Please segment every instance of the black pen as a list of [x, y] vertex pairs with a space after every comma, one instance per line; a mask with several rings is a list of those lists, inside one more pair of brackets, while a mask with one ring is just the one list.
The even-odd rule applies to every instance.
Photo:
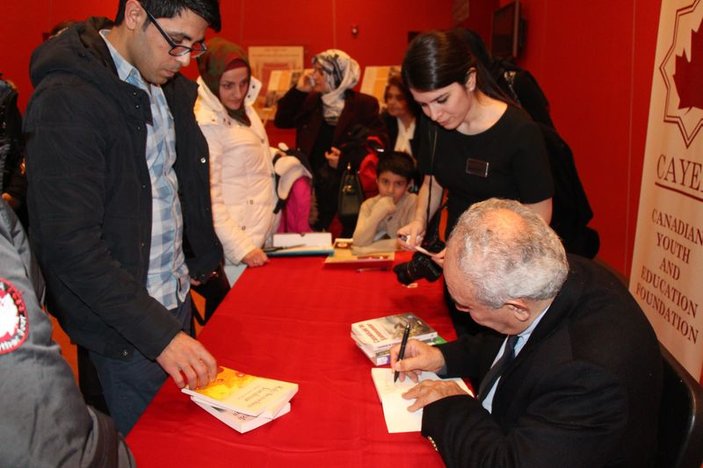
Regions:
[[[402, 338], [400, 350], [399, 349], [398, 361], [400, 361], [404, 358], [405, 350], [408, 340], [410, 332], [410, 323], [406, 324]], [[394, 371], [394, 383], [396, 382], [399, 376], [399, 371]]]

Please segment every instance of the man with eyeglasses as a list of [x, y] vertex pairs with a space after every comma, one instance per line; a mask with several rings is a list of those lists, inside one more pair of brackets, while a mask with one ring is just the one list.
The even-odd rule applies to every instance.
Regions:
[[86, 349], [97, 370], [107, 406], [121, 433], [126, 434], [169, 375], [179, 387], [197, 387], [209, 383], [216, 376], [216, 359], [191, 336], [190, 283], [204, 283], [222, 262], [222, 249], [213, 230], [209, 191], [209, 161], [207, 144], [198, 127], [192, 111], [197, 92], [195, 84], [179, 74], [179, 70], [206, 49], [204, 39], [206, 28], [221, 29], [218, 0], [120, 0], [115, 23], [96, 17], [75, 25], [36, 49], [31, 60], [31, 77], [36, 90], [27, 109], [24, 131], [27, 139], [31, 234], [34, 249], [47, 280], [49, 308], [75, 343]]

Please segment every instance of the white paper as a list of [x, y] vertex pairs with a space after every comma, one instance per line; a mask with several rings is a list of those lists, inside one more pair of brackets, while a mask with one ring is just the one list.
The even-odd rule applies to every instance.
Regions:
[[[371, 369], [372, 378], [381, 402], [387, 427], [389, 433], [419, 432], [421, 428], [423, 409], [411, 413], [407, 408], [413, 404], [414, 400], [404, 399], [401, 395], [416, 385], [416, 383], [407, 378], [403, 381], [393, 382], [394, 371], [387, 367]], [[419, 376], [419, 381], [430, 380], [442, 380], [434, 372], [424, 372]], [[443, 379], [457, 382], [466, 393], [471, 394], [468, 388], [461, 379]]]
[[271, 418], [263, 416], [252, 416], [217, 407], [200, 400], [194, 396], [191, 396], [191, 400], [203, 409], [227, 425], [241, 433], [247, 432], [257, 428], [273, 420], [290, 412], [291, 408], [290, 402], [286, 402], [280, 410]]
[[314, 247], [323, 246], [332, 249], [332, 238], [331, 233], [313, 233], [278, 233], [273, 235], [273, 247], [286, 247], [297, 246]]

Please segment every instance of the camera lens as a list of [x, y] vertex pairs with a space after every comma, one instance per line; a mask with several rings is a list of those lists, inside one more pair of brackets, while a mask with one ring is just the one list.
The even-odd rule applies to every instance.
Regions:
[[435, 281], [442, 275], [442, 270], [440, 266], [433, 262], [431, 258], [424, 254], [418, 252], [413, 255], [411, 261], [397, 265], [393, 269], [399, 282], [405, 285], [409, 284], [420, 279], [425, 279], [431, 282]]
[[392, 268], [395, 273], [396, 273], [397, 279], [401, 284], [408, 285], [415, 281], [410, 271], [411, 267], [411, 262], [407, 262], [405, 263], [399, 264]]

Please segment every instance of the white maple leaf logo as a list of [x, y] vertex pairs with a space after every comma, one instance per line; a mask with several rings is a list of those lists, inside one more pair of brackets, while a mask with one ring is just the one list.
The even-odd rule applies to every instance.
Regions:
[[12, 297], [9, 293], [0, 290], [0, 341], [4, 340], [15, 335], [19, 326], [19, 314], [18, 309]]

